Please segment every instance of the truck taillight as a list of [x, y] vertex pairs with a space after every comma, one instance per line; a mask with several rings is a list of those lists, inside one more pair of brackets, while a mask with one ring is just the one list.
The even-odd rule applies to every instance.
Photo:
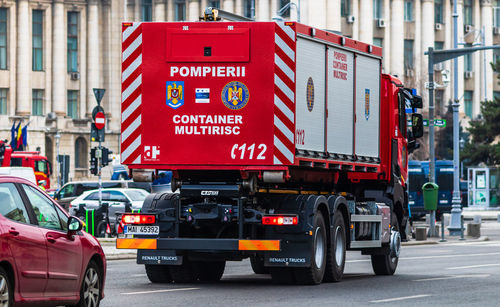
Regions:
[[154, 215], [134, 214], [126, 214], [122, 216], [122, 223], [127, 224], [154, 224], [156, 219]]
[[298, 217], [294, 215], [290, 216], [278, 215], [267, 215], [262, 217], [262, 224], [265, 225], [274, 225], [278, 226], [287, 225], [297, 225], [298, 223]]

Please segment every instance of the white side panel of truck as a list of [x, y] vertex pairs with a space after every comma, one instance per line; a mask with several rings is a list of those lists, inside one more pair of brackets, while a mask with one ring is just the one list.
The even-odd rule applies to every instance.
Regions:
[[327, 78], [328, 86], [328, 108], [327, 131], [327, 151], [330, 153], [353, 155], [354, 105], [354, 53], [342, 50], [337, 48], [329, 47], [328, 52], [328, 74]]
[[358, 55], [356, 58], [356, 111], [355, 137], [355, 152], [357, 156], [369, 157], [374, 158], [379, 158], [380, 120], [380, 59]]
[[324, 142], [325, 112], [325, 67], [326, 49], [324, 44], [319, 43], [305, 39], [297, 38], [296, 71], [296, 148], [321, 152], [325, 150]]

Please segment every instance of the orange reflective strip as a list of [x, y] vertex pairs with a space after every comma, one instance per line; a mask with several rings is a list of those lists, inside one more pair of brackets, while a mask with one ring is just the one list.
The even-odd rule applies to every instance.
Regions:
[[251, 251], [256, 250], [279, 251], [280, 249], [280, 241], [278, 240], [239, 240], [238, 242], [239, 244], [238, 249], [241, 250], [249, 250]]
[[116, 241], [116, 248], [119, 249], [157, 249], [157, 243], [156, 239], [119, 239], [119, 237]]

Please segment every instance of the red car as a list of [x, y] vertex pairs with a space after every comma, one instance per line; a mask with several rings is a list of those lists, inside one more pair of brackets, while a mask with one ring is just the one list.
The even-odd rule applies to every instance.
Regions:
[[82, 231], [83, 223], [77, 218], [69, 215], [53, 200], [32, 183], [24, 179], [8, 176], [0, 176], [0, 306], [9, 306], [21, 304], [29, 305], [41, 302], [57, 305], [98, 306], [104, 295], [106, 264], [104, 253], [98, 241], [92, 236]]

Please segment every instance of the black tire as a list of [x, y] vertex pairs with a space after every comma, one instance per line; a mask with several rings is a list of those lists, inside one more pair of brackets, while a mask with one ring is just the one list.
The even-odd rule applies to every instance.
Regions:
[[101, 297], [101, 284], [102, 286], [101, 278], [101, 274], [99, 269], [97, 265], [94, 261], [91, 261], [88, 266], [83, 277], [82, 283], [80, 291], [80, 300], [76, 306], [81, 307], [98, 307], [100, 303]]
[[295, 282], [295, 278], [294, 273], [292, 268], [280, 267], [271, 267], [269, 269], [272, 279], [273, 283], [278, 284], [294, 284]]
[[183, 263], [182, 265], [173, 265], [169, 266], [170, 273], [172, 278], [175, 283], [192, 283], [197, 281], [199, 276], [197, 271], [192, 262], [190, 261], [186, 258], [184, 258]]
[[0, 268], [0, 306], [7, 306], [9, 307], [13, 305], [13, 290], [10, 277], [9, 276], [5, 270], [1, 267]]
[[102, 221], [98, 223], [95, 229], [95, 237], [100, 237], [102, 238], [106, 236], [106, 229], [107, 223], [104, 221]]
[[166, 265], [150, 265], [146, 264], [145, 266], [145, 270], [148, 278], [152, 283], [169, 283], [173, 281], [173, 280], [170, 273], [169, 267]]
[[[389, 254], [385, 255], [371, 255], [371, 261], [373, 270], [376, 275], [392, 275], [395, 273], [398, 263], [399, 257], [393, 257]], [[391, 225], [395, 230], [399, 231], [399, 223], [397, 217], [393, 212], [391, 219]]]
[[222, 277], [225, 269], [226, 261], [216, 261], [214, 262], [197, 262], [193, 263], [195, 269], [198, 275], [199, 280], [202, 282], [219, 282]]
[[258, 256], [254, 256], [250, 257], [250, 261], [252, 269], [253, 270], [255, 274], [269, 274], [269, 268], [264, 266], [264, 259], [262, 256], [256, 255]]
[[313, 222], [313, 242], [311, 252], [311, 267], [305, 268], [295, 268], [294, 273], [297, 284], [306, 285], [315, 285], [320, 284], [323, 279], [325, 273], [326, 265], [327, 239], [325, 222], [321, 212], [317, 211], [315, 214]]
[[333, 231], [331, 241], [329, 245], [327, 250], [326, 263], [325, 275], [323, 281], [328, 282], [339, 282], [342, 278], [344, 273], [346, 250], [346, 230], [343, 217], [341, 212], [337, 211], [334, 216], [333, 225]]

